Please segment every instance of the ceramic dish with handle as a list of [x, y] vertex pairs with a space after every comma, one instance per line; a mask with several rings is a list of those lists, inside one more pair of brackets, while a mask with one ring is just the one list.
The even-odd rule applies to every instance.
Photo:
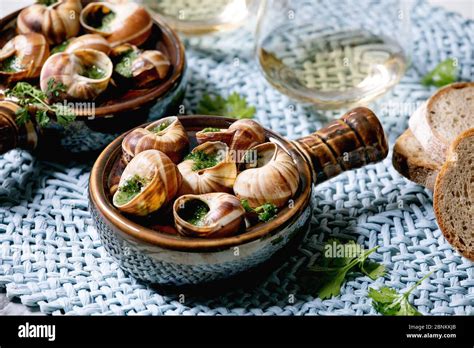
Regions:
[[[290, 197], [286, 196], [283, 205], [274, 200], [279, 212], [266, 222], [257, 221], [249, 224], [246, 217], [244, 226], [237, 227], [239, 232], [208, 235], [209, 231], [200, 230], [182, 221], [185, 217], [180, 213], [185, 205], [180, 203], [182, 198], [193, 199], [197, 196], [187, 194], [188, 189], [183, 182], [189, 183], [193, 174], [185, 175], [182, 164], [188, 160], [175, 159], [182, 174], [177, 193], [173, 192], [171, 199], [154, 213], [130, 214], [145, 211], [142, 204], [139, 210], [128, 210], [130, 206], [117, 204], [117, 185], [124, 185], [120, 180], [138, 162], [152, 155], [160, 157], [159, 151], [149, 150], [130, 154], [128, 143], [133, 139], [133, 151], [144, 144], [135, 139], [136, 134], [144, 134], [153, 124], [130, 131], [113, 141], [99, 156], [91, 172], [89, 190], [92, 217], [106, 249], [119, 263], [122, 268], [137, 278], [150, 283], [176, 286], [205, 283], [229, 278], [265, 264], [270, 264], [297, 244], [309, 229], [311, 210], [310, 200], [313, 183], [320, 183], [345, 171], [384, 159], [388, 151], [385, 135], [379, 120], [369, 109], [360, 107], [352, 110], [313, 134], [294, 141], [287, 140], [271, 130], [262, 128], [264, 135], [263, 144], [252, 146], [249, 151], [256, 151], [258, 160], [264, 162], [256, 168], [265, 168], [268, 164], [268, 158], [274, 159], [277, 153], [286, 161], [284, 165], [292, 170], [283, 176], [285, 181], [297, 173], [293, 179], [297, 183]], [[212, 116], [182, 116], [179, 120], [189, 140], [189, 148], [194, 154], [197, 143], [214, 144], [224, 142], [213, 142], [215, 136], [219, 135], [219, 140], [228, 141], [221, 137], [237, 123], [235, 119]], [[233, 193], [241, 199], [244, 191], [236, 186], [237, 178], [232, 189], [216, 189], [231, 193], [221, 201], [222, 206], [233, 206], [232, 199], [226, 199]], [[281, 187], [277, 177], [268, 175], [267, 184]], [[234, 219], [229, 219], [221, 226], [220, 233], [233, 224]], [[165, 161], [168, 168], [173, 168], [172, 155]], [[250, 169], [240, 167], [238, 176]], [[277, 188], [275, 195], [279, 195], [284, 189]], [[225, 180], [218, 180], [216, 184], [225, 185]], [[152, 166], [141, 166], [150, 172]], [[211, 129], [210, 135], [206, 137], [206, 129]], [[241, 208], [235, 207], [238, 217]], [[244, 184], [258, 181], [246, 180]], [[211, 208], [213, 203], [205, 200]]]
[[[132, 31], [140, 32], [144, 27], [148, 28], [144, 35], [121, 39], [110, 35], [102, 34], [87, 24], [88, 18], [93, 18], [98, 5], [89, 1], [67, 0], [59, 0], [50, 5], [32, 5], [0, 19], [0, 48], [15, 38], [21, 36], [17, 41], [21, 44], [26, 36], [45, 41], [46, 52], [40, 49], [35, 62], [39, 68], [35, 71], [29, 70], [22, 74], [14, 74], [0, 70], [0, 154], [15, 148], [33, 149], [38, 145], [41, 154], [53, 153], [57, 155], [58, 151], [63, 149], [70, 153], [82, 153], [100, 150], [123, 132], [142, 123], [157, 119], [164, 115], [176, 112], [184, 96], [186, 84], [186, 67], [184, 47], [176, 33], [164, 22], [159, 19], [152, 19], [145, 14], [143, 19], [138, 20], [139, 28]], [[105, 54], [112, 59], [121, 50], [132, 48], [148, 53], [160, 51], [169, 61], [169, 67], [165, 76], [155, 82], [141, 80], [134, 85], [120, 84], [115, 69], [107, 87], [100, 95], [80, 100], [67, 101], [76, 117], [75, 121], [64, 127], [54, 122], [41, 129], [35, 122], [20, 126], [16, 122], [16, 107], [1, 100], [9, 99], [4, 95], [5, 90], [12, 87], [15, 83], [24, 80], [38, 87], [42, 84], [45, 64], [52, 67], [48, 70], [52, 77], [65, 57], [60, 56], [55, 65], [52, 58], [54, 49], [62, 45], [57, 43], [66, 38], [69, 40], [64, 52], [72, 55], [73, 50], [89, 53], [90, 47], [103, 53], [94, 53], [102, 59], [109, 61]], [[61, 6], [67, 6], [64, 10], [77, 12], [77, 21], [81, 22], [80, 28], [70, 33], [63, 33], [58, 29], [44, 28], [43, 32], [31, 34], [28, 25], [35, 27], [34, 20], [46, 22], [45, 17], [60, 15]], [[111, 6], [116, 6], [117, 18], [122, 14], [129, 15], [119, 7], [131, 5], [110, 2]], [[0, 68], [5, 66], [9, 59], [0, 57]], [[126, 29], [129, 22], [125, 21], [117, 27]], [[51, 32], [58, 33], [58, 38], [47, 36]], [[156, 57], [144, 56], [144, 60], [156, 59]], [[80, 47], [87, 45], [85, 51]], [[74, 53], [76, 61], [79, 54]], [[43, 53], [44, 59], [39, 57]]]

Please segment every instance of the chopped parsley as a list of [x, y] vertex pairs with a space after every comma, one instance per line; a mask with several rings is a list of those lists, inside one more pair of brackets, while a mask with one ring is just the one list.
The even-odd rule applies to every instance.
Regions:
[[135, 174], [134, 176], [125, 181], [123, 185], [119, 187], [115, 199], [116, 204], [121, 205], [125, 204], [130, 201], [140, 193], [143, 188], [147, 184], [146, 179], [141, 177]]
[[194, 163], [192, 169], [194, 171], [200, 170], [213, 167], [217, 165], [219, 161], [216, 155], [204, 153], [206, 152], [199, 150], [189, 154], [184, 158], [187, 160], [192, 160]]

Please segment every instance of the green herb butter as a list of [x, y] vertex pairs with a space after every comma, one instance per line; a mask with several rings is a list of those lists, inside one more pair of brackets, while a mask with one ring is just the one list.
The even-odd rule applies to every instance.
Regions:
[[182, 210], [181, 217], [186, 221], [193, 225], [198, 226], [204, 226], [204, 219], [206, 215], [209, 211], [208, 205], [202, 201], [196, 199], [187, 202]]
[[0, 62], [0, 71], [10, 73], [17, 72], [21, 70], [22, 68], [20, 60], [17, 56], [13, 55]]
[[134, 50], [129, 50], [120, 56], [119, 60], [115, 67], [115, 72], [121, 75], [126, 78], [131, 78], [132, 76], [132, 66], [133, 62], [138, 56], [138, 52]]
[[213, 167], [219, 163], [219, 160], [215, 154], [208, 154], [203, 151], [196, 151], [189, 154], [184, 158], [187, 160], [192, 160], [194, 163], [192, 169], [194, 171]]
[[169, 122], [164, 122], [160, 124], [154, 128], [152, 130], [153, 133], [158, 133], [162, 131], [167, 128], [170, 124]]
[[123, 185], [118, 188], [118, 192], [115, 196], [115, 204], [122, 205], [127, 203], [130, 201], [140, 193], [142, 189], [147, 183], [145, 179], [135, 174], [134, 176], [127, 180]]
[[104, 70], [96, 66], [97, 65], [94, 65], [90, 66], [85, 66], [81, 74], [83, 76], [92, 79], [100, 79], [104, 77], [106, 75], [105, 74]]
[[218, 132], [221, 130], [218, 128], [209, 127], [205, 128], [201, 131], [203, 133], [214, 132]]

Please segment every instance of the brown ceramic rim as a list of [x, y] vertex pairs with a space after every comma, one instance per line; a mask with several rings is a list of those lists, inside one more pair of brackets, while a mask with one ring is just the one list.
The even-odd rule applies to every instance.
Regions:
[[[282, 214], [278, 214], [276, 218], [270, 222], [255, 226], [248, 231], [236, 236], [212, 239], [203, 239], [175, 236], [147, 228], [136, 223], [127, 218], [116, 209], [109, 200], [105, 191], [105, 169], [111, 165], [110, 161], [115, 161], [117, 152], [121, 150], [121, 141], [128, 132], [120, 136], [107, 146], [97, 159], [92, 169], [89, 182], [90, 204], [94, 205], [107, 223], [112, 225], [120, 231], [138, 240], [172, 250], [189, 251], [199, 252], [204, 251], [218, 250], [236, 246], [254, 241], [271, 235], [295, 220], [308, 205], [312, 186], [310, 168], [304, 157], [294, 144], [271, 130], [265, 129], [267, 137], [276, 139], [283, 144], [294, 160], [298, 161], [303, 170], [300, 174], [301, 184], [301, 190], [291, 209], [285, 209]], [[203, 128], [214, 120], [221, 124], [226, 122], [230, 125], [236, 119], [214, 116], [192, 115], [194, 116], [178, 116], [183, 123], [195, 121], [193, 128]]]
[[[145, 93], [134, 98], [134, 99], [107, 106], [102, 106], [95, 108], [94, 118], [102, 117], [139, 108], [143, 105], [157, 99], [171, 89], [182, 76], [185, 66], [185, 50], [183, 45], [176, 32], [169, 27], [163, 20], [157, 18], [153, 18], [153, 25], [158, 26], [165, 36], [170, 38], [177, 55], [175, 64], [172, 75], [162, 84], [150, 89]], [[19, 14], [25, 7], [7, 16], [0, 19], [0, 28], [2, 29], [6, 27], [14, 18], [18, 17]], [[88, 118], [91, 116], [78, 113], [77, 116]]]

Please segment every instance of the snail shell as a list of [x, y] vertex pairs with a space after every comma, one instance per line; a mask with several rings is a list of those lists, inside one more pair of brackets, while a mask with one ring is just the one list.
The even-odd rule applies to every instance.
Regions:
[[77, 50], [88, 48], [86, 49], [92, 49], [103, 52], [107, 55], [111, 52], [111, 47], [108, 41], [102, 36], [95, 34], [86, 34], [73, 39], [72, 39], [66, 47], [65, 52], [71, 53]]
[[[139, 88], [144, 88], [155, 82], [165, 79], [170, 71], [171, 63], [166, 55], [157, 50], [140, 51], [136, 46], [128, 44], [123, 44], [113, 48], [112, 53], [112, 58], [115, 63], [115, 70], [120, 79], [132, 80], [134, 85]], [[117, 69], [118, 63], [126, 64], [129, 68], [129, 76], [122, 75]]]
[[[105, 91], [109, 83], [112, 74], [113, 66], [111, 61], [107, 55], [102, 52], [91, 49], [81, 49], [73, 52], [65, 52], [57, 53], [49, 57], [45, 63], [41, 72], [40, 81], [41, 91], [46, 92], [48, 88], [48, 81], [52, 79], [65, 85], [67, 91], [65, 97], [80, 100], [89, 100], [94, 99], [104, 91]], [[101, 77], [97, 78], [92, 78], [84, 76], [84, 72], [92, 67], [95, 67], [101, 70]]]
[[[163, 152], [176, 164], [182, 160], [184, 152], [188, 149], [189, 143], [186, 131], [179, 120], [177, 116], [170, 116], [154, 122], [144, 128], [138, 128], [130, 132], [122, 141], [122, 150], [124, 155], [124, 159], [128, 161], [139, 153], [149, 149], [159, 150]], [[158, 132], [154, 132], [153, 130], [161, 125], [169, 123], [167, 127]]]
[[21, 109], [19, 105], [11, 101], [5, 100], [0, 100], [0, 155], [11, 149], [19, 147], [27, 149], [32, 149], [36, 148], [38, 141], [38, 133], [32, 121], [28, 121], [20, 126], [17, 122], [17, 112]]
[[[240, 202], [235, 196], [225, 193], [217, 192], [198, 195], [191, 194], [182, 196], [177, 199], [173, 206], [173, 212], [176, 228], [179, 233], [186, 236], [206, 238], [215, 238], [231, 236], [240, 231], [244, 221], [245, 211]], [[186, 217], [189, 213], [188, 210], [192, 209], [192, 204], [198, 200], [208, 206], [208, 211], [203, 217], [199, 225], [195, 225], [187, 221]]]
[[299, 183], [299, 173], [290, 155], [285, 152], [281, 147], [273, 143], [268, 142], [256, 146], [248, 151], [254, 151], [257, 156], [257, 160], [252, 163], [245, 163], [246, 169], [240, 173], [237, 177], [233, 188], [236, 195], [239, 199], [246, 199], [251, 207], [254, 208], [266, 203], [271, 203], [279, 208], [285, 205], [290, 198], [296, 193]]
[[80, 0], [60, 0], [48, 6], [41, 4], [35, 4], [28, 7], [21, 11], [17, 20], [17, 29], [19, 33], [24, 34], [32, 32], [42, 33], [50, 44], [59, 44], [67, 39], [75, 36], [79, 33], [80, 27], [79, 17], [82, 7]]
[[142, 52], [132, 63], [131, 67], [133, 78], [137, 87], [145, 87], [156, 81], [165, 79], [170, 69], [171, 64], [166, 55], [157, 50], [148, 50]]
[[195, 153], [200, 150], [206, 154], [218, 156], [218, 163], [214, 166], [208, 168], [197, 170], [193, 170], [194, 163], [194, 159], [186, 159], [177, 166], [183, 178], [183, 183], [180, 190], [180, 195], [189, 193], [198, 194], [217, 192], [231, 192], [237, 175], [237, 169], [235, 164], [230, 157], [228, 146], [221, 142], [208, 142], [195, 147], [191, 153]]
[[[139, 154], [132, 159], [123, 172], [120, 179], [119, 186], [113, 197], [113, 204], [120, 210], [134, 215], [143, 216], [147, 215], [157, 210], [172, 199], [176, 195], [182, 180], [182, 178], [175, 164], [163, 153], [157, 150], [147, 150]], [[124, 186], [132, 177], [137, 176], [144, 179], [146, 183], [141, 189], [139, 193], [130, 200], [124, 203], [119, 200], [120, 188]]]
[[[80, 22], [86, 31], [91, 33], [95, 33], [105, 37], [112, 46], [115, 46], [124, 43], [128, 43], [139, 46], [145, 42], [151, 34], [152, 24], [152, 20], [150, 15], [143, 7], [131, 2], [120, 2], [116, 3], [106, 2], [94, 2], [87, 5], [80, 14]], [[113, 16], [105, 27], [101, 27], [103, 17], [110, 14]]]
[[196, 138], [199, 144], [209, 141], [221, 141], [225, 143], [229, 146], [230, 150], [234, 152], [233, 156], [236, 162], [241, 162], [246, 150], [259, 144], [265, 142], [265, 132], [262, 126], [256, 121], [248, 119], [240, 119], [232, 124], [227, 130], [223, 129], [217, 132], [203, 132], [201, 131], [196, 133]]
[[[49, 55], [49, 46], [44, 36], [37, 33], [28, 33], [30, 34], [18, 35], [16, 36], [6, 43], [0, 51], [0, 76], [6, 78], [7, 82], [15, 82], [24, 79], [36, 78], [39, 77], [42, 67]], [[16, 60], [15, 65], [18, 68], [11, 71], [4, 69], [4, 63], [10, 59]]]

